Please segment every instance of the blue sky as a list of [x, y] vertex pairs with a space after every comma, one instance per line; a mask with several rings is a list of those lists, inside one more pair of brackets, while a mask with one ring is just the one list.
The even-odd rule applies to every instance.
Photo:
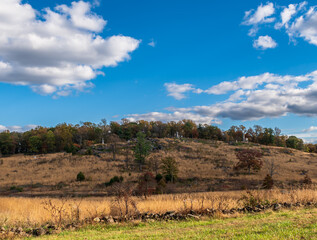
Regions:
[[235, 125], [251, 126], [258, 124], [267, 127], [279, 126], [285, 134], [293, 134], [314, 142], [317, 128], [316, 114], [317, 82], [317, 19], [317, 11], [312, 2], [292, 1], [269, 2], [263, 1], [166, 1], [131, 1], [127, 0], [73, 1], [3, 0], [0, 4], [0, 99], [2, 103], [0, 115], [0, 129], [27, 129], [29, 125], [52, 126], [62, 122], [75, 123], [82, 121], [98, 122], [103, 118], [116, 121], [122, 118], [154, 120], [180, 120], [184, 118], [191, 118], [198, 122], [217, 124], [223, 130]]

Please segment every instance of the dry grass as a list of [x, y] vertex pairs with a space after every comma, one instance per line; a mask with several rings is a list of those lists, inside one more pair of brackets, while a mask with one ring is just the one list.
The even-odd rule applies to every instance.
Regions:
[[[306, 172], [312, 178], [313, 182], [317, 183], [317, 154], [313, 154], [304, 152], [276, 147], [243, 145], [244, 146], [232, 146], [222, 142], [187, 140], [183, 141], [172, 139], [158, 139], [159, 143], [163, 146], [163, 150], [154, 153], [147, 159], [157, 159], [160, 163], [160, 159], [168, 155], [175, 158], [179, 166], [179, 177], [181, 181], [170, 189], [173, 193], [187, 192], [233, 190], [240, 190], [246, 187], [256, 189], [261, 186], [263, 180], [268, 171], [266, 163], [260, 172], [250, 175], [235, 175], [233, 167], [237, 161], [234, 149], [251, 147], [264, 152], [263, 160], [274, 160], [278, 166], [277, 173], [274, 177], [275, 182], [279, 188], [290, 188], [300, 183]], [[137, 167], [133, 168], [133, 155], [131, 151], [126, 151], [123, 144], [114, 162], [111, 153], [103, 153], [98, 156], [72, 156], [71, 154], [61, 153], [33, 156], [17, 155], [0, 159], [4, 161], [0, 168], [0, 194], [8, 194], [12, 196], [48, 196], [60, 194], [85, 194], [89, 195], [106, 194], [108, 189], [100, 187], [102, 183], [109, 181], [114, 175], [123, 176], [125, 181], [136, 181], [140, 174]], [[89, 180], [84, 182], [75, 182], [76, 176], [81, 170]], [[8, 190], [13, 186], [22, 186], [24, 192], [18, 193]], [[127, 158], [130, 163], [130, 167], [125, 167]], [[155, 172], [154, 168], [149, 167], [150, 171]]]
[[[10, 198], [2, 197], [0, 200], [0, 225], [7, 225], [34, 226], [41, 225], [48, 222], [57, 222], [56, 217], [52, 216], [52, 212], [45, 209], [48, 205], [45, 202], [51, 201], [54, 206], [58, 208], [64, 205], [63, 220], [70, 221], [82, 220], [85, 218], [92, 218], [97, 216], [110, 214], [113, 198], [108, 198], [64, 199], [32, 198]], [[190, 194], [157, 195], [144, 199], [133, 197], [137, 208], [142, 213], [146, 212], [159, 213], [163, 213], [167, 211], [199, 210], [202, 208], [208, 208], [216, 210], [222, 210], [240, 207], [242, 203], [238, 200], [247, 192], [243, 191], [234, 191], [230, 192], [214, 192]], [[293, 203], [300, 202], [317, 202], [317, 190], [301, 189], [303, 190], [285, 190], [253, 191], [252, 194], [257, 197], [264, 200]]]

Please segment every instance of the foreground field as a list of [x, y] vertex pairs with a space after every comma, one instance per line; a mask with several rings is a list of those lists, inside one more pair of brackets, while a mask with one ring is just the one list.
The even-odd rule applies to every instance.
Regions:
[[317, 239], [317, 209], [303, 209], [301, 210], [274, 212], [268, 212], [259, 214], [247, 215], [235, 218], [219, 219], [209, 219], [198, 221], [187, 221], [179, 222], [175, 221], [167, 222], [139, 223], [106, 226], [102, 225], [89, 226], [78, 231], [74, 232], [64, 232], [58, 235], [41, 237], [36, 239], [87, 239], [91, 240], [98, 239], [262, 239]]
[[[66, 223], [77, 221], [81, 221], [87, 218], [93, 218], [98, 216], [109, 215], [116, 216], [120, 215], [119, 208], [125, 212], [124, 205], [124, 201], [120, 207], [114, 197], [98, 198], [70, 199], [27, 198], [12, 198], [0, 198], [0, 226], [12, 226], [35, 227], [48, 223], [56, 224], [59, 214], [54, 213], [47, 204], [49, 201], [57, 209], [62, 209], [61, 220]], [[158, 195], [151, 196], [147, 199], [136, 197], [131, 198], [136, 205], [129, 208], [129, 214], [134, 214], [136, 211], [142, 213], [148, 212], [151, 213], [164, 213], [167, 211], [182, 211], [191, 210], [198, 211], [202, 209], [210, 209], [218, 211], [227, 210], [234, 208], [242, 207], [243, 205], [241, 198], [248, 193], [245, 191], [233, 191], [231, 192], [209, 192], [205, 193]], [[259, 190], [250, 192], [255, 200], [284, 203], [285, 202], [294, 204], [298, 202], [303, 203], [309, 202], [313, 203], [317, 203], [317, 190], [308, 189], [288, 190]]]

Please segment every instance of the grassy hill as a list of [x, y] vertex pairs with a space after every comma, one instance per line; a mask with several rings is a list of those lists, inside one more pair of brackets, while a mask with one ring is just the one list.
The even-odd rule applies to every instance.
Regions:
[[[179, 168], [178, 181], [174, 184], [168, 184], [165, 190], [168, 193], [185, 192], [254, 189], [261, 187], [264, 178], [268, 172], [270, 164], [274, 161], [276, 168], [276, 174], [274, 175], [275, 185], [281, 188], [288, 188], [299, 186], [307, 173], [315, 183], [317, 179], [317, 154], [304, 152], [292, 149], [258, 145], [249, 143], [232, 145], [222, 142], [204, 140], [182, 139], [151, 139], [152, 143], [155, 149], [147, 159], [147, 165], [142, 171], [160, 172], [156, 165], [166, 156], [171, 156], [175, 158]], [[115, 160], [108, 145], [98, 145], [92, 146], [91, 155], [75, 155], [64, 153], [37, 155], [15, 155], [1, 159], [0, 172], [0, 195], [42, 196], [40, 195], [51, 196], [63, 194], [75, 194], [99, 196], [107, 194], [109, 189], [103, 184], [115, 176], [122, 176], [125, 182], [132, 182], [136, 183], [141, 173], [135, 163], [131, 143], [120, 142], [118, 148]], [[236, 173], [233, 168], [238, 161], [235, 154], [237, 149], [249, 148], [256, 149], [262, 152], [264, 165], [260, 171], [249, 174], [245, 172]], [[80, 182], [76, 181], [76, 177], [79, 172], [84, 172], [87, 181]]]

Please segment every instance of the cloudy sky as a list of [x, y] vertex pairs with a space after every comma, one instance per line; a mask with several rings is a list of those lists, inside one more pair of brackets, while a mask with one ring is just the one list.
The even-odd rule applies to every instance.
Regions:
[[216, 124], [222, 129], [242, 124], [248, 127], [257, 124], [267, 127], [280, 127], [285, 134], [300, 136], [307, 141], [317, 141], [317, 5], [312, 1], [290, 1], [264, 2], [255, 0], [241, 1], [177, 0], [173, 1], [123, 0], [110, 1], [106, 0], [76, 1], [0, 0], [0, 131], [7, 129], [22, 131], [38, 125], [52, 126], [62, 122], [75, 123], [82, 121], [98, 122], [102, 118], [117, 121], [122, 118], [169, 121], [192, 119], [199, 123]]

